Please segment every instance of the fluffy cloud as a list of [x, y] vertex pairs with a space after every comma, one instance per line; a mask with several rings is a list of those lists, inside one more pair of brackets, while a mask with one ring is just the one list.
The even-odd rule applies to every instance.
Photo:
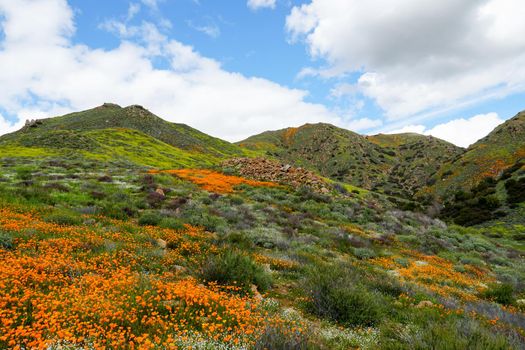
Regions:
[[[5, 35], [0, 44], [0, 80], [0, 107], [8, 114], [20, 119], [50, 116], [74, 110], [90, 108], [105, 102], [114, 102], [122, 105], [141, 104], [170, 121], [186, 123], [203, 131], [230, 140], [239, 140], [254, 133], [267, 130], [269, 126], [276, 129], [305, 123], [322, 121], [342, 125], [342, 121], [324, 106], [305, 102], [307, 91], [287, 88], [267, 80], [225, 71], [217, 61], [201, 56], [191, 47], [166, 37], [155, 25], [145, 22], [136, 27], [110, 20], [102, 26], [121, 37], [121, 43], [117, 48], [107, 50], [91, 48], [85, 45], [73, 43], [75, 29], [73, 12], [65, 0], [0, 0], [0, 26]], [[1, 119], [0, 133], [11, 130], [10, 125]], [[169, 67], [161, 69], [155, 67], [153, 61], [165, 61]], [[156, 1], [142, 1], [153, 7]]]
[[19, 121], [14, 123], [10, 122], [4, 117], [0, 114], [0, 135], [10, 133], [15, 131], [19, 129], [23, 126], [23, 123], [20, 119]]
[[460, 118], [441, 124], [429, 129], [422, 125], [410, 125], [397, 130], [390, 131], [389, 134], [400, 133], [414, 132], [420, 134], [431, 135], [450, 142], [461, 147], [467, 147], [487, 135], [497, 126], [504, 122], [496, 113], [489, 113], [474, 116], [468, 119]]
[[263, 8], [275, 8], [276, 4], [276, 0], [248, 0], [247, 5], [251, 10], [257, 10]]
[[286, 21], [286, 27], [292, 41], [301, 41], [306, 44], [312, 57], [327, 62], [325, 67], [303, 70], [302, 75], [340, 76], [346, 73], [357, 72], [360, 76], [355, 85], [361, 93], [377, 102], [380, 107], [384, 109], [389, 120], [398, 120], [417, 114], [463, 104], [496, 95], [500, 96], [525, 89], [525, 8], [521, 0], [439, 0], [368, 0], [312, 0], [308, 3], [293, 7]]
[[362, 118], [358, 118], [360, 119], [355, 119], [348, 121], [346, 125], [350, 130], [355, 131], [360, 131], [378, 127], [382, 125], [382, 121], [378, 119]]

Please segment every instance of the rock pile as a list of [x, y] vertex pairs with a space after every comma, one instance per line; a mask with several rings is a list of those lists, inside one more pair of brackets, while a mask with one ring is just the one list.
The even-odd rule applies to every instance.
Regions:
[[311, 171], [298, 167], [294, 167], [289, 164], [285, 164], [264, 158], [232, 158], [222, 163], [222, 166], [235, 169], [244, 177], [260, 181], [269, 181], [291, 186], [295, 188], [303, 186], [308, 187], [314, 191], [321, 193], [327, 193], [329, 185], [322, 179]]

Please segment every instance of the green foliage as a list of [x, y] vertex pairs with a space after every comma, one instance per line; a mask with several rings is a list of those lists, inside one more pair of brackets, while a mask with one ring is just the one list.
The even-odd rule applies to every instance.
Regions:
[[0, 230], [0, 249], [2, 249], [9, 250], [14, 248], [14, 246], [13, 237], [6, 232]]
[[252, 284], [256, 285], [259, 291], [265, 291], [271, 286], [272, 282], [271, 276], [259, 265], [253, 261], [250, 257], [240, 252], [232, 250], [227, 250], [215, 255], [210, 256], [204, 263], [201, 270], [201, 277], [208, 282], [216, 282], [220, 284], [233, 285], [239, 286], [246, 292], [250, 292]]
[[57, 210], [45, 216], [44, 219], [46, 221], [55, 223], [61, 225], [79, 225], [83, 222], [79, 215], [65, 210]]
[[507, 199], [508, 203], [513, 205], [518, 203], [525, 202], [525, 177], [518, 180], [512, 179], [506, 181], [505, 186], [507, 193]]
[[145, 226], [148, 225], [154, 226], [159, 225], [162, 219], [162, 217], [158, 212], [152, 211], [147, 211], [149, 212], [144, 212], [140, 217], [138, 221], [139, 225]]
[[329, 124], [321, 123], [317, 124], [307, 124], [297, 128], [291, 128], [274, 131], [268, 131], [239, 142], [242, 147], [276, 157], [299, 166], [303, 166], [317, 171], [322, 175], [336, 181], [346, 182], [355, 186], [387, 191], [394, 195], [408, 197], [425, 184], [428, 179], [438, 170], [441, 165], [462, 153], [462, 149], [442, 140], [415, 134], [379, 135], [365, 137]]
[[184, 222], [181, 220], [177, 218], [164, 218], [160, 221], [159, 226], [172, 229], [179, 230], [184, 229]]
[[445, 204], [445, 208], [441, 213], [441, 217], [451, 220], [460, 225], [470, 226], [478, 224], [504, 216], [504, 212], [498, 209], [503, 205], [495, 194], [497, 182], [493, 178], [487, 177], [469, 192], [461, 190], [456, 192], [453, 198]]
[[489, 286], [489, 288], [482, 293], [482, 296], [487, 299], [491, 300], [504, 305], [509, 305], [513, 304], [515, 300], [514, 295], [514, 289], [512, 285], [505, 283], [495, 284]]
[[368, 248], [355, 248], [354, 251], [354, 255], [359, 259], [363, 260], [372, 258], [376, 257], [376, 253], [372, 250]]
[[[472, 190], [488, 176], [500, 176], [495, 179], [499, 184], [512, 177], [516, 178], [523, 166], [523, 141], [525, 137], [525, 113], [521, 112], [497, 127], [488, 135], [469, 147], [468, 151], [463, 153], [460, 157], [447, 164], [438, 172], [438, 176], [450, 172], [450, 176], [432, 186], [431, 191], [441, 198], [446, 199], [450, 194], [450, 190], [462, 189], [468, 192]], [[501, 186], [496, 186], [497, 190], [502, 195]], [[518, 193], [513, 190], [507, 194]]]
[[454, 350], [467, 349], [506, 350], [512, 348], [505, 336], [495, 333], [488, 329], [480, 325], [477, 321], [468, 319], [458, 318], [439, 319], [430, 315], [417, 321], [422, 324], [416, 324], [405, 326], [393, 323], [386, 324], [382, 328], [380, 343], [379, 348], [389, 350], [415, 350], [438, 349], [450, 349]]
[[379, 323], [384, 316], [385, 312], [381, 304], [382, 298], [380, 294], [376, 292], [368, 290], [359, 280], [358, 276], [347, 267], [323, 265], [316, 268], [312, 268], [307, 274], [303, 287], [309, 299], [307, 306], [308, 310], [314, 314], [348, 326], [373, 326]]
[[22, 167], [18, 167], [15, 169], [17, 178], [21, 180], [31, 180], [33, 172], [35, 172], [35, 169], [31, 167], [23, 166]]
[[310, 343], [308, 338], [309, 334], [305, 332], [292, 331], [281, 327], [274, 327], [268, 326], [264, 331], [261, 337], [259, 338], [254, 346], [254, 350], [266, 350], [270, 349], [275, 350], [312, 350], [317, 348], [312, 344]]
[[183, 211], [182, 217], [190, 224], [194, 226], [203, 227], [209, 231], [218, 231], [226, 225], [226, 220], [219, 216], [208, 213], [206, 209], [200, 210], [196, 208], [189, 208]]

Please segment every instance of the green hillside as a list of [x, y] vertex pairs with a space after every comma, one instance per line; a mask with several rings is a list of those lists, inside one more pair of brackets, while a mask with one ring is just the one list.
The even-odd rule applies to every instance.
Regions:
[[[241, 147], [208, 136], [186, 126], [168, 123], [139, 107], [104, 105], [96, 109], [31, 123], [19, 131], [0, 138], [0, 349], [200, 349], [250, 350], [277, 349], [299, 350], [460, 349], [525, 349], [525, 205], [525, 170], [516, 155], [523, 140], [522, 117], [510, 121], [467, 151], [435, 138], [413, 134], [363, 136], [328, 124], [317, 124], [263, 133], [243, 142]], [[443, 199], [441, 219], [425, 214], [410, 194], [435, 180], [436, 169], [463, 157], [480, 157], [490, 155], [513, 153], [512, 157], [491, 158], [486, 161], [498, 166], [500, 158], [512, 165], [468, 190], [458, 191]]]
[[497, 178], [503, 174], [504, 170], [512, 167], [521, 161], [525, 160], [525, 112], [521, 112], [511, 119], [502, 124], [484, 138], [469, 147], [464, 154], [443, 166], [437, 175], [436, 185], [432, 189], [439, 195], [443, 195], [450, 191], [454, 191], [458, 189], [469, 189], [474, 187], [480, 183], [486, 177]]
[[462, 154], [450, 162], [445, 163], [436, 174], [431, 185], [420, 190], [419, 195], [423, 197], [434, 196], [445, 205], [442, 214], [444, 218], [466, 225], [478, 224], [490, 220], [497, 220], [504, 216], [515, 217], [514, 221], [523, 223], [523, 215], [517, 213], [522, 213], [519, 203], [525, 201], [525, 112], [521, 112], [513, 118], [500, 125], [488, 135], [471, 146]]
[[363, 188], [379, 190], [394, 195], [408, 197], [425, 184], [444, 162], [452, 159], [462, 152], [462, 149], [439, 139], [415, 134], [379, 135], [366, 137], [328, 124], [307, 124], [300, 127], [266, 132], [251, 137], [238, 143], [241, 147], [256, 151], [265, 151], [268, 156], [279, 158], [298, 165], [307, 167], [335, 180], [346, 182]]
[[366, 137], [369, 141], [382, 147], [395, 156], [391, 158], [392, 164], [386, 183], [381, 184], [382, 187], [395, 193], [396, 188], [399, 194], [411, 196], [421, 188], [432, 182], [433, 175], [440, 169], [443, 164], [452, 160], [464, 152], [463, 149], [445, 141], [431, 136], [427, 136], [411, 133], [389, 135], [383, 134]]
[[139, 106], [122, 107], [112, 104], [106, 104], [92, 109], [59, 117], [33, 121], [17, 132], [0, 137], [0, 156], [5, 157], [19, 157], [69, 155], [74, 154], [101, 160], [124, 160], [140, 165], [160, 167], [173, 167], [204, 166], [218, 163], [221, 159], [234, 156], [245, 155], [247, 152], [232, 144], [205, 134], [186, 125], [167, 122]]

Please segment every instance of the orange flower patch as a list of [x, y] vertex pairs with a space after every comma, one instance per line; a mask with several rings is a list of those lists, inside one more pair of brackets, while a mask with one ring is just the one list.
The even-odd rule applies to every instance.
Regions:
[[[220, 193], [230, 193], [234, 191], [234, 187], [243, 184], [254, 186], [274, 187], [279, 186], [275, 183], [271, 182], [258, 181], [247, 179], [242, 177], [227, 175], [214, 171], [202, 169], [180, 169], [176, 170], [168, 170], [160, 171], [161, 172], [175, 175], [183, 179], [191, 181], [206, 191]], [[159, 171], [151, 170], [150, 173], [158, 173]]]
[[261, 264], [267, 264], [271, 266], [269, 267], [275, 270], [292, 270], [296, 269], [300, 266], [297, 262], [278, 258], [268, 256], [260, 254], [254, 254], [253, 258], [257, 262]]
[[[405, 256], [397, 256], [376, 258], [370, 260], [373, 264], [389, 270], [393, 270], [397, 276], [401, 279], [415, 283], [443, 296], [454, 295], [465, 300], [477, 300], [476, 293], [485, 289], [487, 284], [491, 283], [494, 279], [489, 275], [488, 271], [483, 271], [475, 266], [465, 265], [465, 272], [456, 271], [452, 262], [437, 256], [427, 255], [412, 251], [404, 251]], [[408, 264], [402, 265], [396, 259], [404, 258], [408, 260]]]
[[[176, 265], [190, 266], [216, 249], [210, 242], [210, 234], [201, 229], [189, 226], [182, 230], [163, 229], [156, 227], [141, 227], [133, 223], [99, 217], [95, 217], [97, 224], [88, 226], [76, 226], [58, 225], [44, 221], [35, 214], [19, 213], [7, 208], [0, 208], [0, 230], [7, 232], [13, 240], [7, 248], [0, 246], [0, 348], [21, 349], [75, 348], [96, 349], [187, 349], [199, 342], [216, 342], [208, 345], [223, 344], [247, 347], [255, 343], [266, 327], [278, 325], [285, 321], [270, 316], [259, 307], [259, 301], [254, 298], [229, 292], [227, 288], [201, 284], [190, 276], [182, 276]], [[169, 249], [162, 249], [157, 242], [158, 238], [166, 241]]]

